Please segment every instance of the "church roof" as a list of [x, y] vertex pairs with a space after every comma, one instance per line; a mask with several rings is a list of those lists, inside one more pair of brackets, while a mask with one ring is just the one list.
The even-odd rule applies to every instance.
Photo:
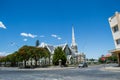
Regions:
[[51, 45], [47, 45], [47, 47], [51, 53], [54, 53], [55, 48], [53, 48], [55, 47]]
[[67, 60], [70, 60], [72, 57], [72, 55], [68, 55], [67, 58]]
[[64, 44], [62, 44], [55, 46], [55, 48], [60, 47], [61, 47], [63, 51], [68, 44], [66, 43]]
[[63, 51], [68, 44], [67, 43], [54, 46], [49, 44], [47, 44], [43, 42], [42, 42], [39, 47], [44, 47], [42, 48], [46, 47], [53, 55], [55, 48], [60, 47], [61, 47]]
[[43, 42], [42, 42], [39, 47], [43, 47], [44, 49], [46, 47], [49, 51], [51, 54], [55, 54], [54, 53], [55, 48], [60, 47], [61, 47], [63, 51], [66, 47], [67, 45], [69, 47], [67, 43], [54, 46], [49, 44], [47, 44]]

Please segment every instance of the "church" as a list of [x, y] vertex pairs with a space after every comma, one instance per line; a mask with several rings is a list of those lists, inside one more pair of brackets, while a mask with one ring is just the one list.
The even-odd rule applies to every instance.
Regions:
[[[50, 45], [46, 43], [42, 42], [39, 46], [39, 47], [46, 48], [47, 48], [51, 55], [50, 59], [50, 63], [52, 64], [52, 60], [54, 52], [54, 51], [57, 47], [61, 47], [63, 51], [64, 51], [67, 58], [67, 62], [65, 63], [70, 64], [74, 64], [78, 63], [83, 62], [85, 61], [85, 57], [86, 57], [84, 53], [82, 53], [78, 52], [78, 49], [77, 44], [75, 40], [74, 28], [72, 26], [72, 40], [71, 47], [68, 47], [70, 46], [66, 43], [54, 46], [55, 45]], [[42, 61], [42, 59], [39, 61], [44, 63], [44, 58]]]

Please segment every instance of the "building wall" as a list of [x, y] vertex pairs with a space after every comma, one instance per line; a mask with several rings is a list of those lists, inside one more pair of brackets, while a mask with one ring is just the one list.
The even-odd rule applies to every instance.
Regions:
[[109, 18], [109, 22], [111, 30], [113, 36], [114, 42], [116, 49], [111, 51], [113, 53], [116, 55], [117, 55], [118, 59], [118, 66], [120, 66], [120, 13], [117, 12], [114, 14], [115, 15]]
[[71, 55], [72, 54], [68, 45], [67, 45], [64, 50], [64, 51], [66, 55], [67, 57], [67, 55]]
[[[117, 40], [120, 39], [120, 13], [116, 12], [115, 15], [109, 18], [109, 22], [112, 33], [114, 41], [114, 42], [116, 49], [119, 48], [120, 48], [120, 44], [117, 44]], [[115, 32], [114, 29], [115, 26], [118, 26], [118, 31]]]

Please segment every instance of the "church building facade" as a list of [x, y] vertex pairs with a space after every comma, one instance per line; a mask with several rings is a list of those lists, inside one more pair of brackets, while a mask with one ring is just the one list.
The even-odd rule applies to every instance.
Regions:
[[85, 54], [84, 53], [80, 53], [79, 54], [78, 49], [75, 39], [74, 29], [72, 26], [72, 40], [71, 47], [69, 47], [69, 45], [67, 43], [58, 45], [56, 46], [50, 45], [43, 42], [39, 45], [39, 47], [46, 48], [47, 48], [51, 55], [50, 59], [50, 63], [52, 64], [52, 60], [54, 52], [54, 51], [57, 47], [61, 47], [62, 49], [65, 53], [67, 58], [67, 62], [65, 63], [69, 64], [73, 64], [83, 62], [85, 61]]

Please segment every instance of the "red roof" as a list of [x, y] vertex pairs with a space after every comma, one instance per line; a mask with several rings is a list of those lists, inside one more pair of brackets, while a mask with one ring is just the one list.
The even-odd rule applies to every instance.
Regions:
[[110, 52], [109, 54], [106, 54], [105, 57], [110, 57], [111, 56]]

